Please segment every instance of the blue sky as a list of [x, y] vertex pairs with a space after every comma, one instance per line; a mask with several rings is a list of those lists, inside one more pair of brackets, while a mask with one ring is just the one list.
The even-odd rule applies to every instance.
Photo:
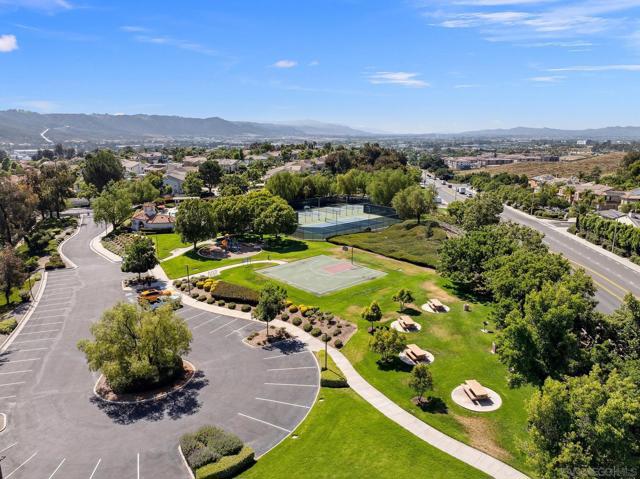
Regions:
[[395, 132], [444, 132], [520, 126], [579, 128], [613, 125], [640, 125], [640, 0], [386, 0], [185, 0], [179, 1], [0, 0], [0, 109], [21, 108], [42, 112], [150, 113], [260, 121], [320, 120]]

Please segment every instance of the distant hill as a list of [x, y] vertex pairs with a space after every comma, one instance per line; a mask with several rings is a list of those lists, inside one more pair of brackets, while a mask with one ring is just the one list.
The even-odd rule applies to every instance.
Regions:
[[365, 136], [369, 133], [345, 126], [318, 122], [302, 122], [298, 125], [229, 121], [218, 117], [204, 118], [194, 118], [160, 115], [60, 114], [42, 114], [20, 110], [0, 111], [0, 141], [18, 143], [43, 143], [42, 132], [48, 129], [45, 136], [55, 143], [75, 141], [83, 142], [118, 141], [134, 141], [201, 138], [216, 139], [244, 138], [331, 137]]
[[492, 129], [464, 132], [452, 135], [454, 136], [483, 138], [481, 137], [502, 138], [545, 139], [578, 139], [607, 140], [611, 139], [640, 140], [640, 127], [629, 126], [623, 127], [615, 126], [617, 127], [607, 127], [594, 129], [570, 130], [546, 128], [537, 128], [519, 127], [507, 129]]

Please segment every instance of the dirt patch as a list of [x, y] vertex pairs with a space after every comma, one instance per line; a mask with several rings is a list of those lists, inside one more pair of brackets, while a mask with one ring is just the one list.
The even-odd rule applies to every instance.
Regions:
[[495, 439], [495, 432], [489, 419], [478, 417], [470, 417], [454, 415], [454, 418], [463, 426], [469, 437], [470, 445], [494, 457], [504, 461], [508, 461], [512, 459], [512, 455], [507, 451], [498, 445]]
[[189, 383], [194, 376], [196, 371], [195, 367], [189, 362], [183, 359], [183, 374], [172, 383], [158, 388], [143, 392], [137, 393], [124, 393], [120, 394], [113, 391], [107, 382], [105, 376], [101, 375], [95, 387], [95, 393], [102, 399], [109, 402], [130, 403], [143, 402], [162, 399], [170, 394], [183, 388]]
[[446, 303], [458, 302], [459, 300], [435, 284], [431, 281], [425, 281], [421, 286], [423, 290], [427, 293], [429, 299], [438, 299], [443, 302]]
[[435, 324], [431, 322], [429, 325], [429, 333], [438, 338], [444, 341], [451, 341], [459, 337], [459, 335], [453, 334], [451, 332], [448, 328], [440, 324]]

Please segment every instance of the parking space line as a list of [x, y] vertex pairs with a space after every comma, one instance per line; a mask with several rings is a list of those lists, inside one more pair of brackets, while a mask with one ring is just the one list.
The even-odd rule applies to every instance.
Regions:
[[54, 314], [56, 315], [42, 316], [38, 316], [34, 318], [33, 317], [34, 321], [36, 321], [44, 319], [49, 319], [59, 317], [64, 317], [67, 315], [61, 314]]
[[41, 338], [43, 339], [38, 339], [30, 340], [15, 342], [12, 344], [20, 344], [34, 342], [48, 340], [52, 340], [56, 338]]
[[210, 323], [219, 318], [215, 317], [214, 317], [202, 323], [197, 325], [192, 328], [194, 330], [200, 327]]
[[18, 444], [17, 442], [14, 443], [8, 446], [1, 450], [0, 449], [0, 453], [2, 453], [6, 451], [12, 447]]
[[6, 396], [0, 397], [0, 400], [7, 399], [16, 398], [16, 395], [12, 395], [10, 396]]
[[308, 350], [304, 350], [304, 351], [297, 352], [284, 354], [274, 355], [276, 356], [271, 356], [263, 358], [263, 359], [268, 360], [268, 359], [285, 358], [293, 355], [300, 354], [305, 354], [309, 352]]
[[26, 460], [15, 469], [13, 471], [6, 475], [5, 479], [8, 479], [16, 472], [30, 461], [38, 454], [38, 451], [36, 451]]
[[27, 359], [11, 360], [10, 360], [3, 363], [0, 364], [7, 364], [23, 362], [34, 361], [40, 360], [42, 358], [31, 358]]
[[49, 477], [48, 479], [52, 479], [57, 472], [62, 466], [66, 460], [64, 457], [60, 463]]
[[205, 312], [200, 312], [194, 315], [187, 318], [182, 318], [186, 321], [188, 321], [197, 317], [204, 315], [208, 313], [208, 311], [203, 311]]
[[30, 370], [25, 370], [6, 372], [0, 372], [0, 375], [4, 375], [13, 374], [24, 373], [31, 372], [34, 370], [28, 369]]
[[301, 405], [287, 402], [270, 399], [257, 397], [254, 399], [258, 400], [271, 402], [285, 405], [297, 407], [301, 408], [310, 409], [310, 406]]
[[303, 384], [282, 383], [274, 383], [267, 382], [263, 383], [266, 385], [277, 386], [284, 386], [303, 387], [317, 387], [317, 385]]
[[231, 321], [221, 326], [220, 326], [209, 332], [209, 334], [211, 334], [237, 321], [237, 319], [235, 319]]
[[2, 384], [0, 384], [0, 387], [4, 387], [23, 384], [27, 381], [20, 381], [22, 382], [17, 382]]
[[141, 454], [137, 453], [137, 479], [140, 479], [140, 455]]
[[267, 369], [267, 371], [283, 371], [292, 370], [311, 369], [317, 369], [317, 367], [315, 366], [302, 366], [304, 367], [299, 367], [281, 368], [277, 368]]
[[63, 305], [67, 306], [71, 303], [69, 301], [57, 302], [47, 303], [43, 301], [38, 304], [39, 307], [43, 307], [45, 308], [49, 306]]
[[65, 322], [63, 321], [60, 321], [56, 322], [42, 323], [38, 324], [26, 325], [25, 328], [37, 327], [42, 326], [46, 326], [59, 324], [63, 324]]
[[89, 478], [89, 479], [93, 479], [94, 476], [100, 464], [102, 459], [100, 457], [94, 468]]
[[46, 333], [54, 332], [58, 332], [61, 330], [59, 329], [54, 329], [50, 330], [36, 331], [33, 332], [21, 333], [22, 336], [27, 335], [39, 334]]
[[288, 433], [291, 433], [292, 431], [282, 427], [274, 424], [254, 417], [238, 412], [237, 414], [248, 419], [249, 419], [268, 425], [277, 429], [279, 429]]
[[[35, 351], [48, 350], [48, 348], [46, 348], [42, 347], [44, 348], [40, 348], [22, 349], [18, 349], [12, 351], [19, 352], [30, 352]], [[37, 359], [39, 359], [38, 357]]]
[[224, 336], [227, 337], [231, 335], [240, 331], [246, 327], [252, 325], [252, 323], [248, 323], [244, 325], [243, 326], [232, 331], [226, 335]]

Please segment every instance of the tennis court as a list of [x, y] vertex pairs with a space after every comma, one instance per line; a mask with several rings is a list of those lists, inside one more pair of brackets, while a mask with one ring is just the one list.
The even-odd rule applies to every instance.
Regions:
[[384, 276], [384, 272], [353, 264], [349, 261], [323, 255], [319, 255], [289, 263], [259, 270], [260, 274], [308, 292], [319, 296], [338, 291], [368, 281]]

